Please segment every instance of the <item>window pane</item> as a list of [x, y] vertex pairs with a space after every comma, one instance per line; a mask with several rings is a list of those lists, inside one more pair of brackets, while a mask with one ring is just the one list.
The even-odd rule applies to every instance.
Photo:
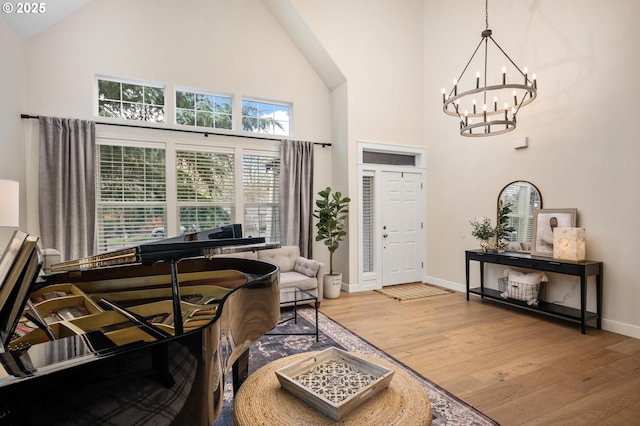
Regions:
[[144, 86], [144, 96], [145, 94], [144, 102], [149, 105], [164, 106], [164, 89], [154, 87]]
[[259, 117], [264, 118], [274, 118], [274, 113], [275, 105], [271, 104], [261, 103], [258, 104], [259, 111], [258, 113]]
[[200, 111], [214, 111], [215, 107], [215, 97], [210, 95], [206, 95], [198, 94], [197, 96], [197, 100], [196, 109]]
[[196, 125], [200, 127], [211, 127], [211, 128], [215, 127], [214, 119], [214, 115], [213, 113], [203, 112], [198, 111], [196, 114]]
[[106, 99], [107, 100], [121, 100], [121, 83], [117, 82], [102, 80], [98, 80], [99, 96], [100, 100]]
[[126, 84], [122, 84], [122, 98], [124, 101], [137, 102], [143, 102], [143, 93], [144, 89], [142, 85]]
[[195, 94], [193, 93], [184, 92], [180, 91], [176, 91], [176, 104], [177, 108], [195, 109]]
[[181, 229], [185, 229], [187, 233], [198, 232], [203, 230], [215, 228], [232, 223], [233, 213], [231, 207], [211, 206], [202, 206], [194, 205], [192, 206], [182, 206], [179, 210], [179, 214]]
[[253, 132], [254, 130], [258, 128], [258, 119], [256, 118], [243, 117], [242, 119], [242, 123], [243, 131]]
[[232, 100], [231, 98], [221, 97], [215, 97], [215, 99], [216, 111], [225, 113], [230, 114], [232, 110]]
[[99, 101], [99, 115], [105, 117], [121, 117], [122, 115], [121, 107], [121, 103], [117, 102], [103, 101]]
[[229, 114], [216, 114], [215, 117], [215, 126], [216, 128], [227, 129], [232, 129], [232, 116]]
[[257, 117], [259, 109], [258, 108], [258, 103], [256, 102], [251, 101], [243, 100], [242, 105], [242, 112], [243, 116], [252, 117]]
[[159, 237], [164, 237], [164, 232], [166, 221], [165, 206], [119, 206], [99, 205], [97, 209], [98, 224], [98, 252], [100, 253], [133, 246]]
[[177, 124], [190, 125], [195, 125], [195, 114], [193, 110], [182, 109], [178, 108], [176, 111], [176, 120]]

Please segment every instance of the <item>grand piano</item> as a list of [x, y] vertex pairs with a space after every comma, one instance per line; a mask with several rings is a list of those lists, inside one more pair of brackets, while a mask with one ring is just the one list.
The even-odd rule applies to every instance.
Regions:
[[105, 254], [53, 265], [51, 274], [41, 275], [42, 256], [35, 237], [19, 231], [15, 232], [0, 261], [0, 425], [40, 425], [44, 424], [107, 425], [153, 424], [158, 425], [212, 425], [222, 407], [225, 376], [231, 370], [235, 391], [247, 375], [248, 352], [250, 344], [275, 326], [279, 317], [278, 266], [269, 263], [241, 258], [215, 256], [224, 253], [269, 248], [262, 238], [242, 238], [239, 224], [228, 227], [145, 244]]

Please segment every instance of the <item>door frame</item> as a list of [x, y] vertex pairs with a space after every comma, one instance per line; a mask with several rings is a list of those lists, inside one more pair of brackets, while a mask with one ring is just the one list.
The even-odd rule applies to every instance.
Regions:
[[[423, 194], [421, 206], [421, 213], [424, 220], [420, 238], [420, 253], [424, 263], [422, 280], [425, 281], [427, 276], [426, 267], [426, 152], [424, 148], [359, 141], [357, 145], [358, 157], [358, 234], [362, 237], [358, 238], [358, 282], [357, 291], [381, 289], [383, 284], [382, 263], [382, 243], [381, 232], [376, 232], [380, 229], [381, 207], [381, 185], [375, 183], [381, 182], [382, 171], [418, 173], [422, 175], [423, 189]], [[364, 271], [364, 233], [362, 216], [363, 212], [363, 194], [361, 185], [364, 176], [373, 176], [374, 181], [373, 212], [373, 226], [376, 231], [373, 234], [373, 267], [371, 271]], [[415, 166], [404, 166], [364, 163], [363, 152], [374, 152], [407, 155], [415, 156]]]

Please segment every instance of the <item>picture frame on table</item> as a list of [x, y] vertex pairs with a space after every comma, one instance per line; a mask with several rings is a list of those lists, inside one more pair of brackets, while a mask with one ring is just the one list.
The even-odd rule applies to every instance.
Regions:
[[533, 213], [532, 242], [531, 255], [553, 257], [553, 230], [557, 227], [576, 227], [577, 208], [562, 208], [560, 209], [535, 209]]

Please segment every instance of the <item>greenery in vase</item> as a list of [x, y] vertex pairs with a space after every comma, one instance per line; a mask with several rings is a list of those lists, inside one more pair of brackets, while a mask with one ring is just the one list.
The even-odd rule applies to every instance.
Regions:
[[496, 235], [496, 228], [492, 227], [490, 219], [485, 217], [479, 220], [474, 221], [470, 221], [472, 228], [472, 236], [482, 242], [488, 241]]

